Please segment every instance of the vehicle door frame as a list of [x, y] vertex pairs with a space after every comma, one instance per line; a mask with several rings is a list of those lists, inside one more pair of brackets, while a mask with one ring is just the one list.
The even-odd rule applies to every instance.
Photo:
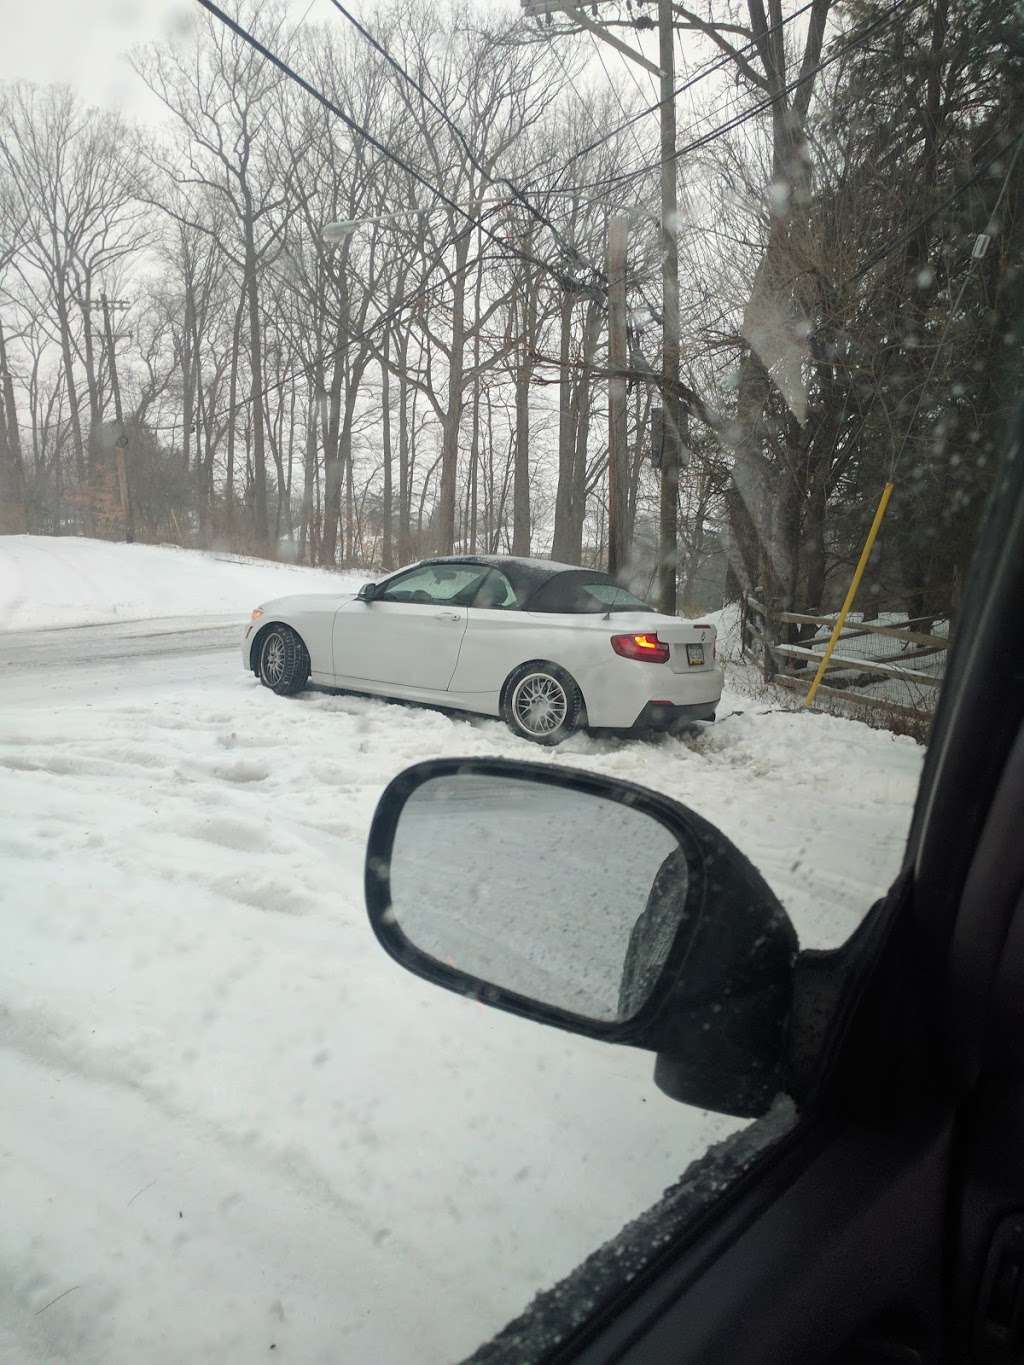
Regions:
[[[418, 695], [426, 693], [440, 695], [447, 691], [454, 676], [469, 620], [468, 608], [464, 606], [447, 606], [442, 602], [421, 603], [388, 601], [385, 596], [395, 584], [412, 575], [435, 566], [428, 562], [414, 565], [393, 575], [368, 599], [357, 599], [344, 605], [335, 615], [332, 631], [332, 659], [335, 677], [344, 685], [386, 688], [390, 691], [402, 690]], [[442, 686], [431, 686], [410, 680], [358, 675], [340, 669], [336, 641], [340, 620], [350, 619], [360, 601], [364, 610], [396, 621], [400, 632], [402, 620], [408, 615], [411, 622], [422, 624], [427, 618], [420, 613], [430, 613], [437, 622], [437, 629], [449, 632], [451, 638], [441, 637], [445, 646], [453, 646], [450, 668]], [[484, 566], [456, 563], [449, 566], [454, 570], [472, 569], [478, 574], [484, 572]], [[409, 608], [409, 612], [386, 611], [390, 607]]]

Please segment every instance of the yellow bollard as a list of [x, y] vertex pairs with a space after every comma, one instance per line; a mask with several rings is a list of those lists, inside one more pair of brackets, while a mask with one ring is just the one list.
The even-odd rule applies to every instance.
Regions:
[[812, 705], [837, 641], [843, 630], [847, 616], [852, 607], [894, 487], [893, 482], [888, 482], [884, 487], [879, 503], [845, 599], [833, 629], [821, 662], [804, 701], [805, 706]]

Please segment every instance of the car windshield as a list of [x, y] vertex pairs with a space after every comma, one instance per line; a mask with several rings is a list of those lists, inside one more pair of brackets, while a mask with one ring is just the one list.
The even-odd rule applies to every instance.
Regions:
[[527, 603], [527, 610], [538, 612], [580, 614], [618, 612], [653, 612], [653, 608], [605, 574], [564, 572], [556, 575], [535, 592]]
[[[991, 499], [1006, 499], [1005, 456], [1024, 340], [1024, 20], [1017, 0], [296, 0], [9, 1], [0, 41], [0, 1053], [4, 1122], [0, 1183], [0, 1358], [15, 1365], [179, 1365], [179, 1361], [442, 1362], [468, 1358], [529, 1306], [530, 1327], [479, 1358], [524, 1365], [610, 1317], [697, 1206], [706, 1214], [756, 1148], [805, 1113], [783, 1092], [769, 1121], [671, 1097], [655, 1078], [655, 1051], [495, 1009], [488, 965], [515, 954], [508, 988], [614, 1021], [648, 992], [643, 943], [676, 965], [677, 860], [627, 807], [641, 787], [680, 805], [742, 853], [777, 899], [803, 952], [844, 946], [898, 874], [951, 653], [977, 623], [963, 607]], [[459, 994], [403, 969], [375, 937], [366, 892], [388, 870], [365, 856], [383, 793], [413, 765], [438, 758], [626, 784], [631, 797], [592, 816], [554, 783], [541, 800], [457, 784], [428, 800], [402, 887], [411, 914], [436, 918], [437, 962], [480, 978]], [[705, 990], [678, 1035], [698, 1061], [728, 1037], [732, 981]], [[719, 882], [690, 920], [718, 929], [744, 900]]]

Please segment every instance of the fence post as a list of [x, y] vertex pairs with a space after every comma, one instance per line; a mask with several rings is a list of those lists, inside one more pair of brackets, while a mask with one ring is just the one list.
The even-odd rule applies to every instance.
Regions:
[[774, 647], [779, 641], [780, 623], [778, 619], [778, 597], [765, 595], [765, 612], [763, 626], [764, 653], [763, 662], [763, 675], [765, 683], [771, 683], [778, 668]]
[[852, 606], [895, 485], [890, 480], [885, 485], [848, 591], [832, 631], [819, 667], [806, 695], [804, 705], [810, 707], [824, 676], [835, 646], [843, 631], [847, 616]]

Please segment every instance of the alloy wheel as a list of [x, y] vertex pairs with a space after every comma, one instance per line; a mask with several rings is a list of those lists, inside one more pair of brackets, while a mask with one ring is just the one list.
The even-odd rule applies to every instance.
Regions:
[[280, 683], [286, 666], [286, 653], [284, 639], [280, 633], [273, 633], [266, 641], [263, 648], [261, 663], [264, 679], [272, 687]]
[[564, 723], [569, 707], [569, 700], [562, 684], [548, 673], [528, 674], [514, 688], [512, 699], [512, 710], [517, 722], [524, 731], [535, 736], [550, 735]]

